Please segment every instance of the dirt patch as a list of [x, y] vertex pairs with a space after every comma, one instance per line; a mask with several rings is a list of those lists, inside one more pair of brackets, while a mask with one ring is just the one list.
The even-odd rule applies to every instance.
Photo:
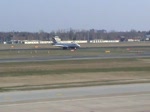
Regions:
[[144, 62], [145, 63], [150, 63], [150, 59], [139, 59], [139, 60]]
[[1, 77], [0, 80], [0, 87], [5, 87], [22, 86], [39, 85], [43, 85], [67, 83], [81, 82], [96, 81], [105, 82], [110, 81], [114, 81], [119, 80], [117, 81], [130, 80], [135, 80], [150, 79], [150, 77], [149, 72], [112, 72], [108, 73], [102, 72], [100, 73], [82, 73], [78, 74], [74, 73], [70, 74], [63, 74], [57, 75], [59, 74], [54, 75], [50, 75], [36, 76], [31, 76], [13, 77]]

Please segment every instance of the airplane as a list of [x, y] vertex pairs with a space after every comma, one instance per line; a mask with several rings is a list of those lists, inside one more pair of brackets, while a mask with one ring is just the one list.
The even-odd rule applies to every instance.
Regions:
[[53, 44], [51, 45], [63, 48], [64, 50], [67, 49], [75, 49], [80, 48], [80, 45], [77, 43], [73, 42], [69, 43], [65, 43], [61, 41], [61, 39], [57, 36], [56, 36], [52, 38]]

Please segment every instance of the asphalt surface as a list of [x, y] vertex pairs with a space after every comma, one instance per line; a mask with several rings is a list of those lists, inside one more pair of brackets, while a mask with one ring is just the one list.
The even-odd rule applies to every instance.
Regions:
[[150, 86], [149, 82], [144, 84], [138, 84], [118, 85], [104, 86], [84, 87], [74, 88], [56, 89], [48, 90], [26, 91], [20, 91], [12, 92], [0, 93], [0, 112], [28, 112], [26, 111], [39, 112], [43, 111], [46, 112], [105, 112], [137, 112], [149, 112], [150, 110]]
[[139, 58], [146, 57], [150, 57], [150, 53], [148, 51], [147, 53], [137, 54], [109, 54], [94, 56], [55, 56], [43, 57], [39, 57], [23, 58], [14, 58], [0, 59], [0, 63], [16, 62], [33, 62], [46, 61], [61, 60], [76, 60], [91, 59], [104, 59], [119, 58]]
[[46, 101], [26, 103], [15, 104], [5, 105], [0, 106], [0, 111], [3, 112], [149, 112], [150, 108], [150, 95], [148, 94], [138, 94], [134, 95], [128, 95], [114, 96], [102, 97], [86, 98], [74, 99], [51, 101]]

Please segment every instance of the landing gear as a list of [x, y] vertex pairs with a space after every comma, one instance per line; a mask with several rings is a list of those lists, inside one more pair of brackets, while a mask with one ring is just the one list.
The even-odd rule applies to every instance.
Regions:
[[69, 49], [67, 47], [63, 47], [63, 50]]

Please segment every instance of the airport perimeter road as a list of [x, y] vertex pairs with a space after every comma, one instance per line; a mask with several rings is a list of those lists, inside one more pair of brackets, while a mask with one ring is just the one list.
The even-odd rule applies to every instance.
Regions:
[[146, 83], [148, 84], [135, 84], [123, 85], [101, 86], [90, 87], [70, 88], [63, 89], [45, 90], [32, 91], [12, 92], [0, 93], [0, 112], [150, 112], [150, 84]]

